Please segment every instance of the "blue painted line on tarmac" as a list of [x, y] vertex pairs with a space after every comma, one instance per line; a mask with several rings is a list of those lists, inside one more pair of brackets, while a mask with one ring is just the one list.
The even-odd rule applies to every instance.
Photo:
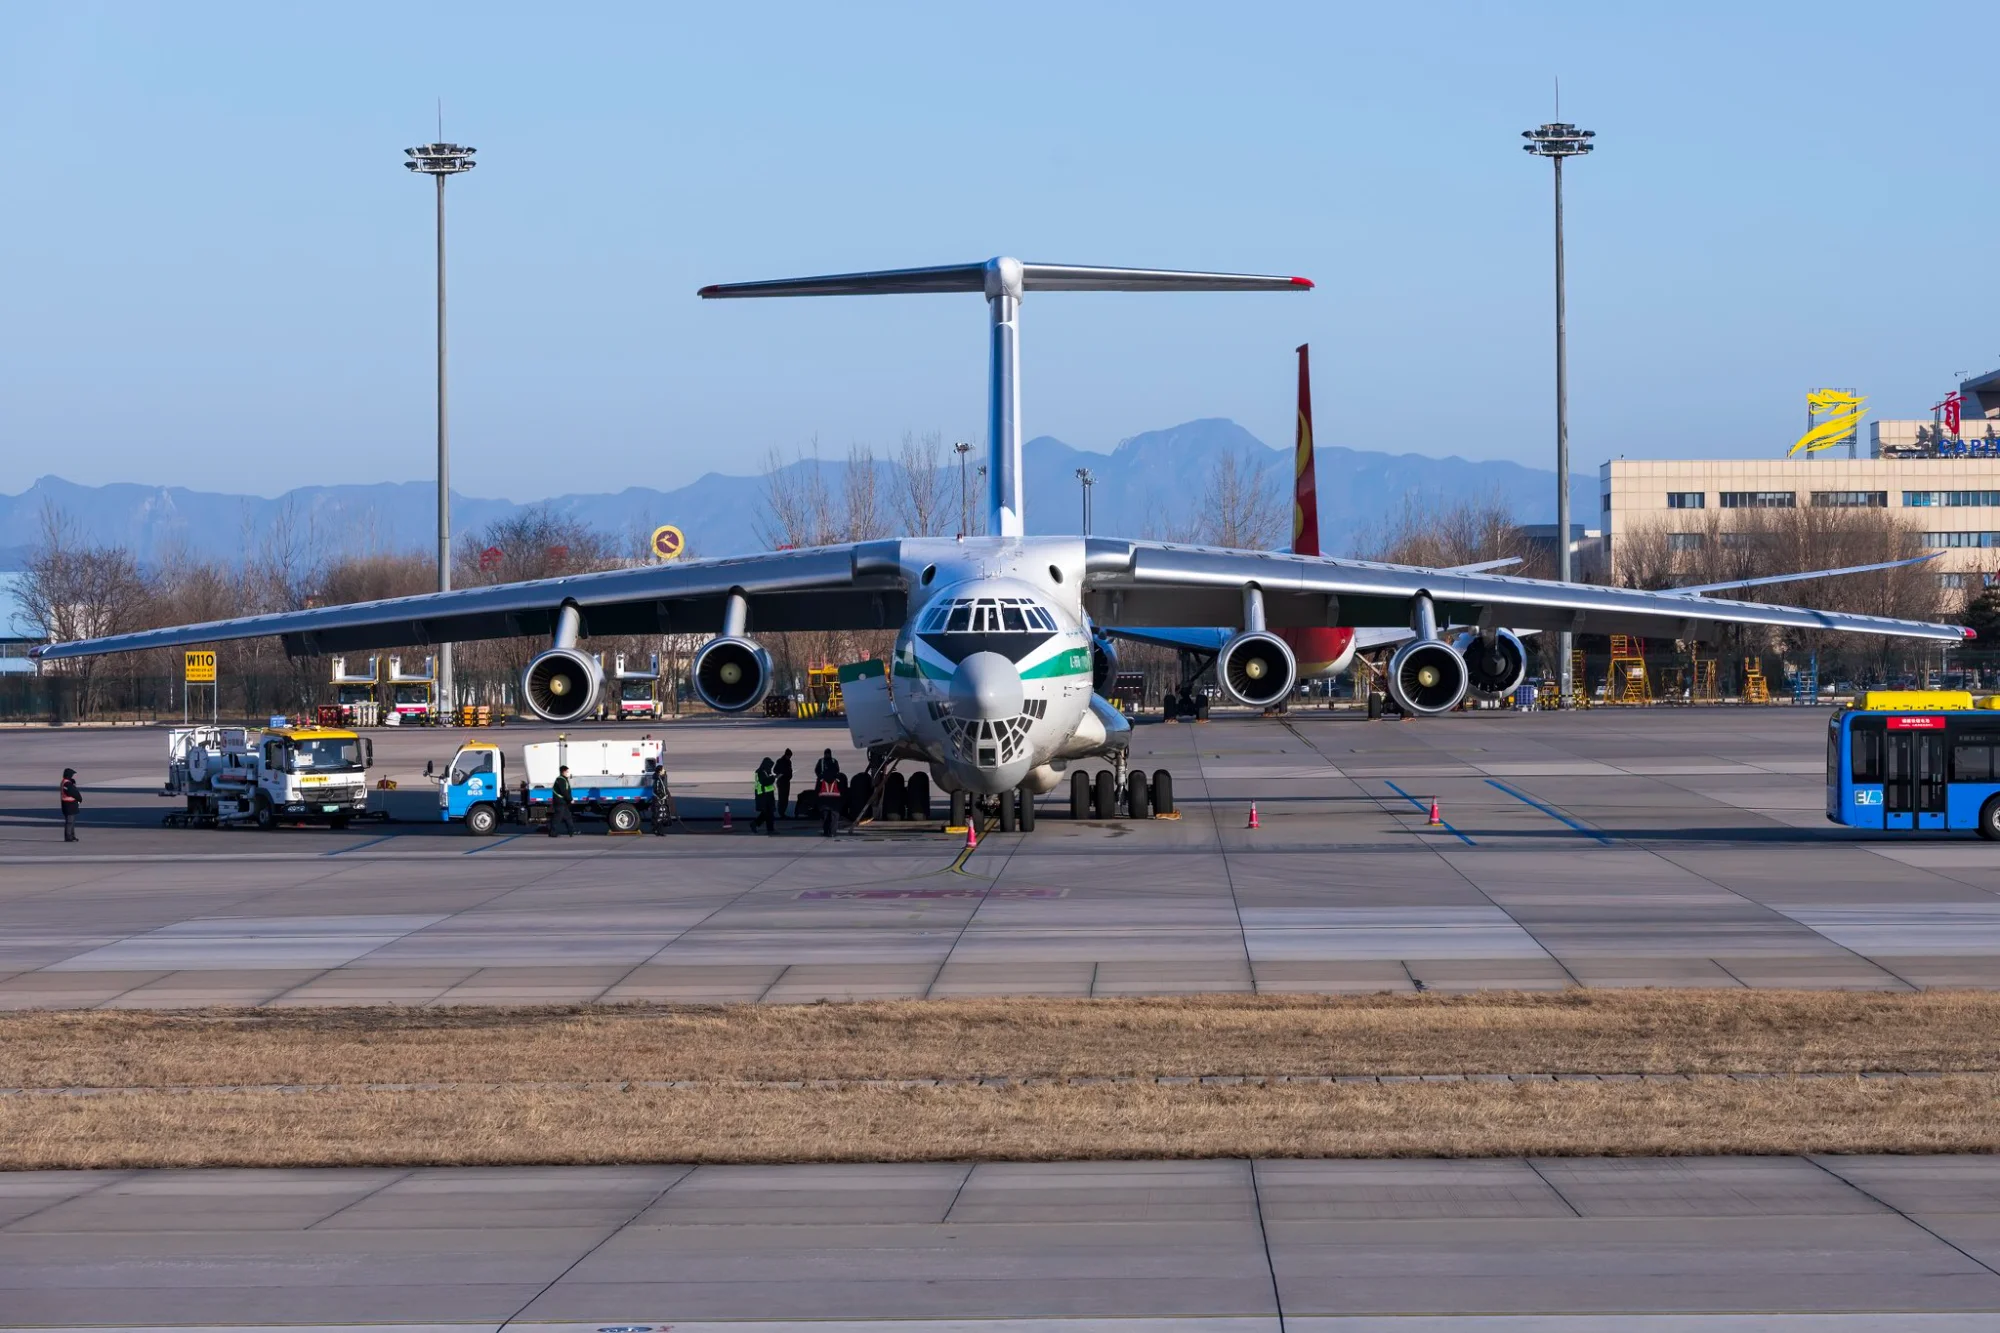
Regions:
[[392, 835], [383, 835], [325, 854], [329, 857], [336, 857], [387, 841], [396, 836]]
[[[1417, 798], [1405, 791], [1394, 782], [1385, 779], [1385, 785], [1408, 801], [1420, 811], [1428, 814], [1428, 806]], [[1440, 820], [1440, 825], [1467, 845], [1476, 846], [1475, 841], [1445, 821]]]
[[527, 834], [515, 834], [500, 838], [469, 850], [464, 855], [476, 854], [499, 847], [526, 835]]
[[1602, 845], [1615, 845], [1612, 838], [1566, 815], [1557, 809], [1502, 782], [1488, 777], [1488, 784], [1534, 808], [1581, 834], [1593, 838]]

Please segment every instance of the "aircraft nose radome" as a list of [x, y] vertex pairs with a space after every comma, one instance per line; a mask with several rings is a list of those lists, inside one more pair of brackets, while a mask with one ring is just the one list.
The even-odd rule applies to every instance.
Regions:
[[1023, 711], [1024, 693], [1020, 675], [1014, 663], [1001, 654], [983, 651], [969, 655], [959, 663], [950, 690], [954, 713], [961, 717], [996, 720], [1014, 717]]

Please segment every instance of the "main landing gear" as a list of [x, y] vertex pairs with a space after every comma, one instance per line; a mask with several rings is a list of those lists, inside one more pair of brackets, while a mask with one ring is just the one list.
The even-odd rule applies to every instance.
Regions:
[[1166, 769], [1155, 770], [1150, 776], [1142, 770], [1130, 769], [1121, 785], [1112, 769], [1103, 769], [1093, 776], [1080, 770], [1070, 773], [1070, 816], [1076, 820], [1148, 819], [1157, 816], [1173, 816], [1176, 812], [1172, 774]]

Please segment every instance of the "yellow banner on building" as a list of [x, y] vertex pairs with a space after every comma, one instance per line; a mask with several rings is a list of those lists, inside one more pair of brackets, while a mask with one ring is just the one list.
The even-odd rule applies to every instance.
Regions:
[[1810, 392], [1808, 396], [1809, 428], [1789, 450], [1787, 457], [1813, 453], [1855, 440], [1867, 399], [1850, 391], [1835, 389], [1823, 389]]

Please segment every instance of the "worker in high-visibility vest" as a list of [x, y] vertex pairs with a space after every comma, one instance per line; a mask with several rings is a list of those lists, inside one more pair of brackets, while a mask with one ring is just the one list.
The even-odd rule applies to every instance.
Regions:
[[756, 832], [760, 825], [767, 826], [769, 834], [776, 837], [778, 831], [775, 810], [776, 784], [774, 774], [774, 761], [769, 757], [764, 757], [752, 780], [756, 814], [750, 832]]

